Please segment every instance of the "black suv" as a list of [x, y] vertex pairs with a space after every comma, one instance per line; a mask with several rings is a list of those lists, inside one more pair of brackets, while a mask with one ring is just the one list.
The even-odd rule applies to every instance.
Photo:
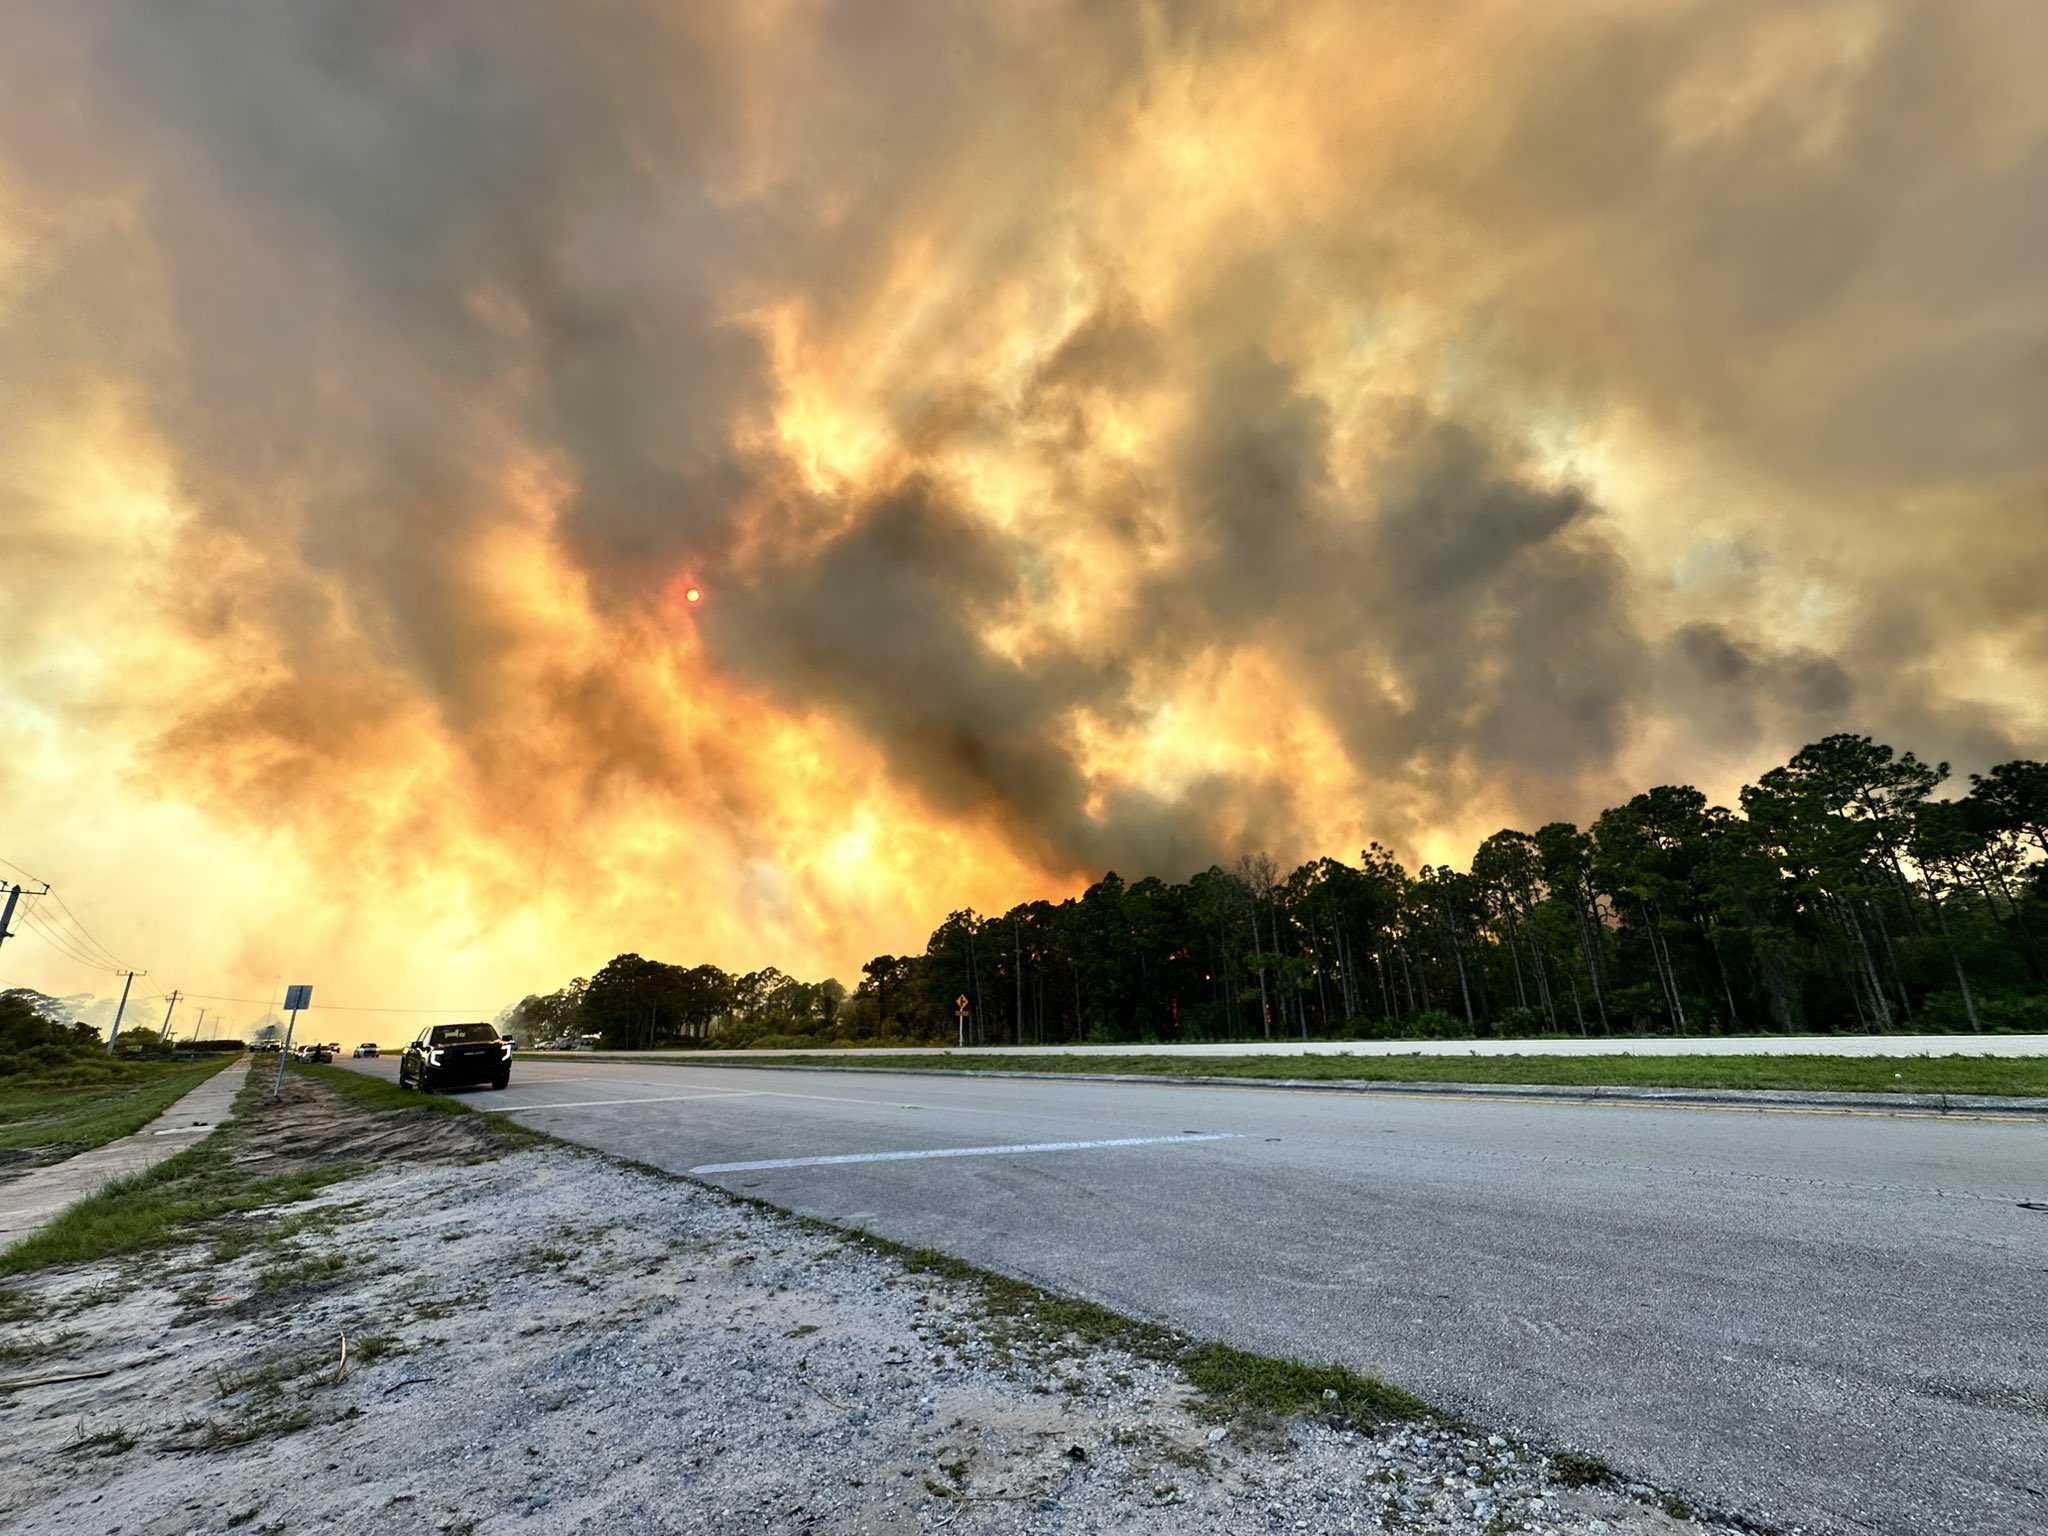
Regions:
[[486, 1083], [498, 1090], [508, 1086], [512, 1051], [512, 1042], [500, 1038], [494, 1026], [488, 1023], [429, 1026], [404, 1050], [399, 1067], [399, 1086], [433, 1093], [455, 1085]]

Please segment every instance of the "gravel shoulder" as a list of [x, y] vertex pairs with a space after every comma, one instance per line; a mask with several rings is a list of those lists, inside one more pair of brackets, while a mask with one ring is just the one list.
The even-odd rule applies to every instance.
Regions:
[[1056, 1317], [992, 1316], [983, 1284], [885, 1246], [554, 1143], [509, 1150], [481, 1118], [375, 1113], [301, 1082], [230, 1148], [268, 1174], [294, 1162], [375, 1157], [378, 1166], [280, 1210], [238, 1212], [171, 1250], [24, 1274], [0, 1296], [0, 1405], [11, 1475], [0, 1487], [0, 1527], [49, 1533], [326, 1532], [1202, 1532], [1662, 1533], [1730, 1531], [1649, 1490], [1585, 1480], [1597, 1470], [1427, 1418], [1369, 1431], [1225, 1406], [1198, 1393], [1173, 1360], [1060, 1332]]

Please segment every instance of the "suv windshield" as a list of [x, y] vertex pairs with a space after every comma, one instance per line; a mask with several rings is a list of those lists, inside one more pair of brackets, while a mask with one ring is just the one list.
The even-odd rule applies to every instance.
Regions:
[[499, 1038], [495, 1027], [487, 1022], [433, 1027], [428, 1042], [433, 1045], [443, 1045], [465, 1043], [495, 1043]]

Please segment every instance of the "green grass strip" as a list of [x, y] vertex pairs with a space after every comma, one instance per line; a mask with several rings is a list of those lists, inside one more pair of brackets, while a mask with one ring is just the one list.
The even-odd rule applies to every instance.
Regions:
[[[1363, 1428], [1430, 1416], [1451, 1425], [1459, 1422], [1398, 1387], [1341, 1366], [1262, 1356], [1216, 1342], [1195, 1343], [1174, 1329], [1136, 1319], [1094, 1303], [1059, 1294], [929, 1248], [913, 1249], [861, 1229], [845, 1230], [810, 1218], [794, 1217], [800, 1223], [896, 1259], [909, 1273], [934, 1275], [965, 1286], [976, 1293], [989, 1344], [1003, 1352], [1071, 1340], [1093, 1347], [1107, 1347], [1178, 1368], [1203, 1398], [1207, 1409], [1220, 1417], [1309, 1414]], [[788, 1217], [792, 1214], [766, 1201], [717, 1189], [720, 1195]]]
[[[795, 1054], [720, 1062], [727, 1065], [791, 1065], [983, 1072], [1086, 1073], [1184, 1078], [1490, 1084], [1571, 1087], [1608, 1086], [1693, 1089], [1820, 1091], [2048, 1097], [2048, 1058], [1962, 1055], [1867, 1057], [1733, 1055], [1729, 1056], [1604, 1055], [1600, 1056], [1451, 1054], [1238, 1056], [1131, 1055], [1107, 1051], [1038, 1056], [880, 1053], [842, 1056]], [[707, 1064], [682, 1057], [678, 1064]]]
[[[315, 1080], [354, 1103], [377, 1112], [423, 1111], [434, 1114], [462, 1115], [477, 1114], [481, 1124], [501, 1147], [510, 1149], [552, 1141], [552, 1137], [492, 1112], [488, 1101], [475, 1105], [453, 1096], [402, 1089], [396, 1083], [342, 1066], [292, 1062], [289, 1070]], [[265, 1093], [271, 1078], [259, 1073]]]
[[[275, 1067], [255, 1072], [238, 1096], [234, 1114], [212, 1134], [145, 1172], [112, 1183], [63, 1212], [45, 1228], [0, 1253], [0, 1278], [54, 1265], [80, 1263], [157, 1248], [191, 1238], [204, 1223], [230, 1214], [293, 1203], [366, 1170], [364, 1163], [347, 1162], [264, 1178], [237, 1165], [230, 1154], [240, 1134], [240, 1114], [253, 1097], [269, 1097]], [[314, 1079], [367, 1110], [468, 1116], [472, 1107], [448, 1096], [405, 1092], [388, 1082], [343, 1068], [292, 1062], [289, 1070]], [[482, 1115], [477, 1119], [499, 1145], [511, 1148], [551, 1139], [494, 1115]]]
[[1425, 1404], [1404, 1390], [1337, 1365], [1318, 1365], [1257, 1355], [1214, 1342], [1194, 1346], [1179, 1356], [1176, 1362], [1191, 1384], [1216, 1407], [1231, 1412], [1264, 1412], [1282, 1416], [1303, 1413], [1334, 1415], [1351, 1424], [1367, 1426], [1422, 1417], [1432, 1412]]
[[[319, 1082], [343, 1097], [366, 1108], [382, 1112], [410, 1110], [421, 1110], [437, 1114], [464, 1115], [473, 1112], [470, 1105], [449, 1095], [420, 1092], [400, 1088], [396, 1083], [345, 1067], [293, 1061], [288, 1070]], [[264, 1092], [268, 1094], [275, 1069], [273, 1064], [266, 1073], [258, 1073]]]
[[224, 1053], [219, 1059], [194, 1065], [133, 1064], [123, 1073], [102, 1082], [58, 1084], [0, 1079], [0, 1149], [68, 1148], [66, 1156], [108, 1143], [141, 1129], [202, 1082], [242, 1057]]
[[66, 1210], [40, 1231], [0, 1253], [0, 1278], [59, 1264], [75, 1264], [162, 1247], [189, 1236], [190, 1226], [228, 1214], [285, 1204], [310, 1197], [324, 1187], [363, 1171], [360, 1164], [339, 1164], [272, 1177], [254, 1177], [223, 1159], [221, 1142], [231, 1133], [224, 1128], [145, 1172], [110, 1184]]

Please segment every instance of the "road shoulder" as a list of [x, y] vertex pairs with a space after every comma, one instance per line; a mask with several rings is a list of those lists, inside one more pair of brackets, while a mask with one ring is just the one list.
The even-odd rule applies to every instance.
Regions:
[[[535, 1529], [922, 1531], [1162, 1532], [1391, 1526], [1482, 1536], [1502, 1531], [1656, 1533], [1726, 1529], [1678, 1521], [1645, 1491], [1598, 1482], [1600, 1470], [1427, 1417], [1341, 1428], [1357, 1378], [1330, 1375], [1329, 1421], [1262, 1409], [1254, 1375], [1241, 1370], [1223, 1396], [1202, 1391], [1177, 1345], [1112, 1315], [554, 1143], [509, 1150], [484, 1117], [378, 1112], [310, 1091], [223, 1141], [236, 1165], [278, 1178], [372, 1156], [378, 1165], [283, 1208], [231, 1210], [155, 1254], [44, 1269], [13, 1281], [3, 1304], [12, 1458], [19, 1474], [0, 1493], [0, 1522], [43, 1531], [484, 1529], [539, 1516]], [[261, 1442], [262, 1456], [221, 1454]], [[1289, 1391], [1302, 1378], [1274, 1363]]]

